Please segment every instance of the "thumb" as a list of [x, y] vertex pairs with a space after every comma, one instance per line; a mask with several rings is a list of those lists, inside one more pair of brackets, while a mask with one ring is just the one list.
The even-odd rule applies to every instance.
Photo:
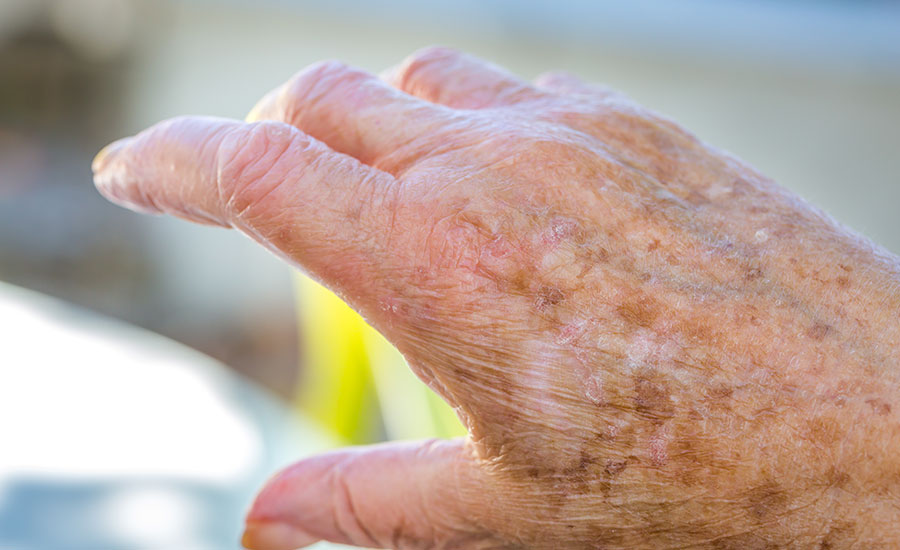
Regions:
[[386, 444], [339, 450], [304, 460], [289, 467], [274, 477], [259, 494], [248, 515], [243, 544], [251, 550], [290, 550], [322, 540], [359, 546], [396, 549], [405, 548], [495, 547], [490, 534], [478, 526], [481, 507], [469, 500], [487, 501], [487, 488], [476, 480], [478, 473], [472, 452], [462, 439]]

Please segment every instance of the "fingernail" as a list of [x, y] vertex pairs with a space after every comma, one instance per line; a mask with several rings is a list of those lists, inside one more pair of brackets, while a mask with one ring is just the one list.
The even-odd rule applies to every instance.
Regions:
[[92, 171], [96, 174], [102, 172], [131, 139], [132, 138], [123, 138], [112, 143], [103, 148], [95, 157], [92, 162]]
[[248, 522], [241, 540], [242, 545], [249, 550], [293, 550], [310, 545], [321, 540], [293, 526], [278, 522]]

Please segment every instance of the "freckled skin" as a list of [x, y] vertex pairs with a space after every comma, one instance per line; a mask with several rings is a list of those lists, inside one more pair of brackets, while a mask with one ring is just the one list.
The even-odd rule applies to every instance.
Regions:
[[[422, 548], [647, 549], [897, 548], [900, 544], [900, 421], [896, 405], [900, 356], [900, 264], [895, 257], [840, 225], [745, 164], [617, 93], [564, 77], [545, 76], [536, 87], [445, 50], [426, 50], [390, 74], [389, 83], [424, 101], [420, 104], [398, 96], [386, 104], [378, 85], [341, 66], [315, 69], [264, 101], [253, 117], [286, 122], [365, 164], [368, 202], [341, 213], [342, 226], [309, 226], [320, 208], [290, 222], [285, 213], [301, 212], [314, 198], [297, 202], [290, 186], [263, 193], [266, 174], [288, 172], [277, 162], [238, 198], [240, 216], [217, 211], [222, 223], [240, 228], [338, 290], [403, 352], [413, 370], [456, 409], [469, 431], [451, 489], [434, 487], [418, 497], [428, 511], [426, 526], [405, 518], [400, 529], [382, 506], [353, 510], [365, 533], [342, 529], [320, 537], [356, 544]], [[161, 191], [131, 192], [121, 183], [110, 185], [107, 195], [133, 206], [140, 196], [156, 196], [155, 208], [191, 218], [188, 209]], [[419, 133], [385, 145], [390, 129], [399, 102]], [[250, 520], [288, 517], [263, 492]], [[377, 115], [376, 126], [345, 125], [346, 110], [365, 120]], [[260, 164], [258, 154], [233, 161], [243, 174]], [[313, 187], [335, 210], [346, 195]], [[327, 102], [335, 103], [325, 128], [315, 115]], [[344, 159], [331, 170], [359, 169]], [[324, 169], [319, 161], [302, 176]], [[362, 146], [371, 133], [376, 146]]]

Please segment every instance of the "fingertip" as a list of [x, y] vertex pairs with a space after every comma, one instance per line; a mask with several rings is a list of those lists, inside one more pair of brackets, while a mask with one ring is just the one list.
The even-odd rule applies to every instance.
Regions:
[[241, 539], [242, 546], [249, 550], [294, 550], [308, 546], [321, 540], [301, 530], [294, 526], [278, 522], [248, 521]]
[[129, 137], [120, 139], [109, 144], [100, 150], [94, 158], [92, 162], [92, 171], [96, 174], [105, 170], [118, 155], [118, 153], [133, 139]]
[[310, 510], [315, 510], [317, 504], [329, 497], [328, 474], [341, 460], [341, 454], [335, 453], [326, 454], [304, 459], [283, 469], [267, 480], [256, 496], [246, 515], [247, 525], [273, 523], [297, 524], [308, 518]]
[[[480, 513], [480, 497], [470, 499], [475, 483], [473, 464], [462, 440], [430, 440], [414, 442], [397, 442], [335, 451], [305, 459], [283, 470], [267, 482], [256, 498], [245, 520], [248, 526], [245, 542], [254, 550], [287, 550], [293, 544], [311, 544], [315, 538], [341, 544], [369, 547], [383, 547], [386, 541], [393, 541], [394, 546], [439, 547], [469, 532], [467, 513]], [[487, 490], [481, 486], [476, 492], [481, 495]], [[269, 526], [285, 524], [291, 529]]]
[[92, 161], [93, 183], [98, 192], [109, 201], [129, 209], [146, 214], [158, 214], [162, 212], [154, 202], [151, 197], [137, 196], [132, 188], [134, 183], [125, 151], [134, 141], [133, 136], [115, 141], [103, 148]]
[[134, 136], [116, 141], [101, 150], [92, 162], [94, 185], [102, 196], [115, 204], [134, 211], [147, 214], [167, 213], [199, 223], [228, 227], [221, 215], [218, 190], [215, 186], [218, 146], [230, 130], [243, 124], [235, 121], [205, 117], [178, 117], [163, 121]]

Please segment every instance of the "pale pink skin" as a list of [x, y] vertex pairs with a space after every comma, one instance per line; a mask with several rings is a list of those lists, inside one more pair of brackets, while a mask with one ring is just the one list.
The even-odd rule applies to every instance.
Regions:
[[334, 289], [402, 350], [416, 374], [455, 408], [471, 434], [464, 440], [393, 444], [339, 451], [301, 461], [275, 477], [262, 491], [248, 516], [244, 545], [257, 550], [292, 549], [321, 539], [362, 546], [401, 548], [667, 549], [900, 548], [900, 434], [897, 367], [900, 361], [900, 261], [837, 223], [743, 163], [701, 142], [680, 127], [611, 91], [556, 73], [530, 84], [478, 59], [435, 47], [417, 53], [381, 78], [333, 62], [314, 65], [262, 100], [247, 122], [187, 117], [168, 121], [104, 150], [95, 163], [95, 183], [105, 196], [126, 207], [239, 229]]

